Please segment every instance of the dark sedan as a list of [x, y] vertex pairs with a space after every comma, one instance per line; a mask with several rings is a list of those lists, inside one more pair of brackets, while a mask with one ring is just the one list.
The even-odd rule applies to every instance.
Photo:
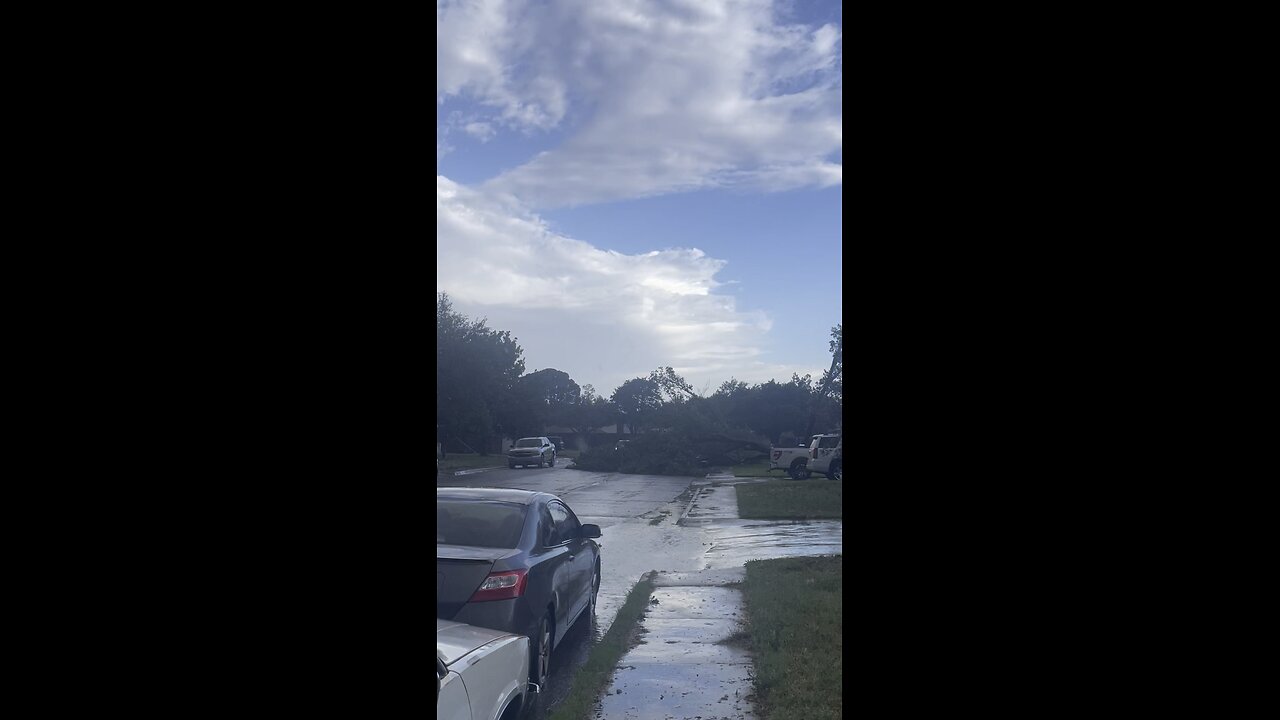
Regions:
[[524, 635], [530, 638], [529, 682], [544, 684], [553, 648], [580, 616], [593, 617], [600, 578], [599, 525], [580, 523], [570, 508], [556, 495], [512, 489], [476, 488], [437, 488], [437, 618]]

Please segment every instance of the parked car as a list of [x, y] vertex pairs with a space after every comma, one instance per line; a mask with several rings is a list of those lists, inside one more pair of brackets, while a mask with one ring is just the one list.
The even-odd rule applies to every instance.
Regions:
[[814, 435], [810, 447], [810, 458], [807, 464], [807, 469], [811, 472], [822, 474], [833, 480], [842, 481], [842, 436], [837, 434]]
[[526, 703], [528, 686], [529, 640], [524, 636], [437, 619], [437, 656], [436, 660], [437, 702], [436, 717], [445, 720], [516, 720]]
[[563, 452], [565, 448], [565, 444], [563, 438], [559, 436], [548, 436], [548, 440], [555, 446], [557, 453]]
[[631, 442], [630, 440], [618, 440], [615, 445], [614, 450], [621, 450], [627, 447]]
[[540, 685], [545, 681], [553, 648], [580, 617], [594, 618], [601, 568], [598, 525], [581, 523], [567, 504], [555, 495], [514, 489], [482, 488], [437, 488], [437, 618], [523, 635], [530, 638], [529, 681]]
[[554, 467], [557, 453], [555, 445], [546, 437], [529, 437], [517, 439], [507, 453], [509, 469], [518, 466], [526, 466], [536, 464], [539, 468], [547, 465]]

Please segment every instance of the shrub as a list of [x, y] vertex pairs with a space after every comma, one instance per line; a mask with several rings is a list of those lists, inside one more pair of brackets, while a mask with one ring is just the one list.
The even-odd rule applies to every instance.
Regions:
[[704, 473], [694, 448], [689, 442], [680, 436], [668, 433], [647, 433], [627, 438], [630, 442], [621, 449], [599, 448], [586, 451], [575, 461], [578, 469], [607, 472], [619, 472], [633, 474], [671, 475], [700, 475]]

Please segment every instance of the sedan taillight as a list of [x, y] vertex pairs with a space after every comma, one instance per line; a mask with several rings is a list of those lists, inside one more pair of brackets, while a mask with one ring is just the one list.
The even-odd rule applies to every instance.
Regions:
[[528, 571], [524, 568], [519, 570], [491, 573], [481, 584], [471, 598], [469, 602], [477, 602], [516, 598], [522, 596], [526, 585]]

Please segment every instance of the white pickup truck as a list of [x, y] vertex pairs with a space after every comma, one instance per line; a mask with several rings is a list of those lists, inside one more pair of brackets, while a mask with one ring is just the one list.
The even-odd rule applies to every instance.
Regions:
[[822, 474], [833, 480], [842, 481], [842, 436], [838, 434], [825, 434], [813, 436], [809, 450], [808, 471]]
[[[797, 480], [807, 479], [810, 475], [807, 465], [810, 458], [810, 449], [808, 445], [800, 445], [794, 448], [783, 448], [771, 447], [770, 458], [770, 471], [779, 470], [785, 471], [792, 479]], [[821, 437], [815, 434], [814, 439]]]

